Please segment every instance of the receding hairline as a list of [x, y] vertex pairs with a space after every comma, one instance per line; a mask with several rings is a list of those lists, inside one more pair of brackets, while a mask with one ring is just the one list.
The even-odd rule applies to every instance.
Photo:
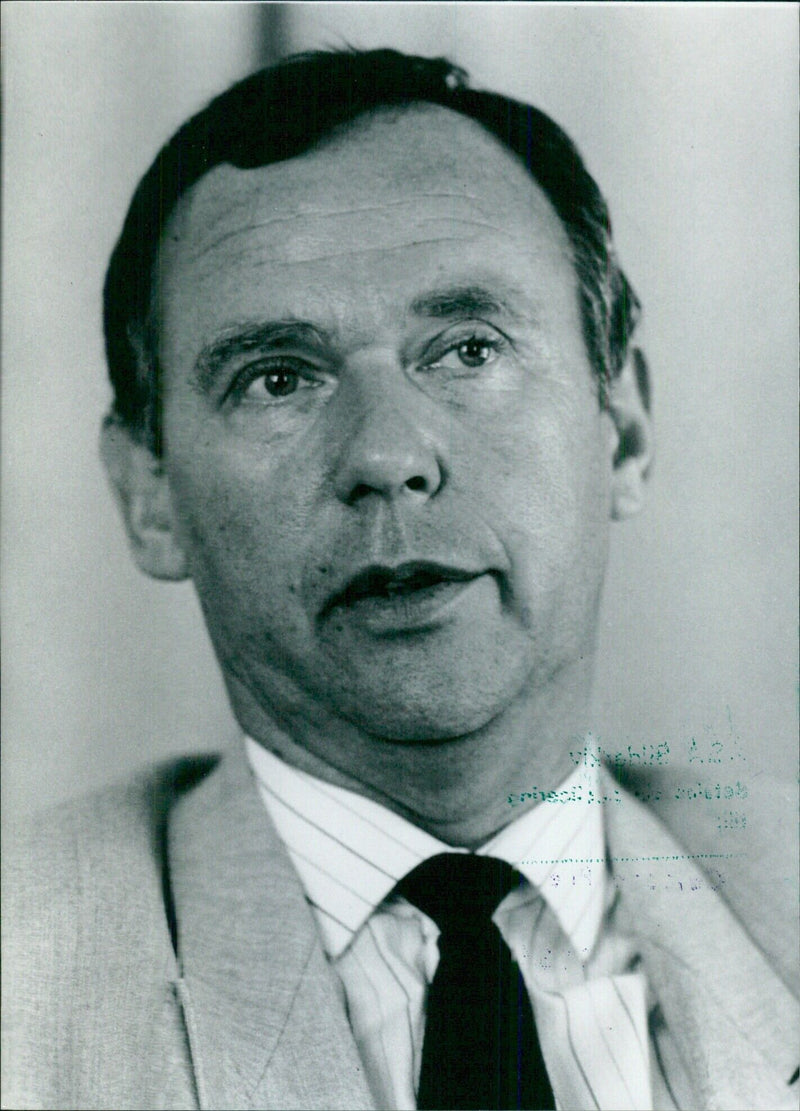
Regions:
[[[575, 251], [566, 225], [549, 196], [519, 156], [478, 120], [454, 109], [431, 102], [414, 101], [398, 105], [379, 105], [368, 109], [329, 132], [310, 147], [286, 159], [246, 168], [223, 162], [211, 166], [177, 200], [165, 222], [158, 244], [152, 276], [149, 327], [157, 329], [156, 304], [159, 288], [159, 271], [167, 241], [190, 231], [198, 217], [203, 223], [204, 252], [215, 247], [213, 222], [224, 224], [238, 198], [234, 195], [235, 181], [259, 174], [266, 180], [257, 189], [268, 189], [270, 176], [289, 166], [343, 153], [363, 139], [368, 141], [398, 121], [411, 117], [439, 119], [441, 127], [460, 133], [461, 155], [472, 153], [463, 149], [471, 132], [493, 156], [490, 163], [484, 163], [474, 177], [477, 189], [481, 188], [484, 174], [497, 175], [524, 204], [523, 194], [531, 199], [531, 217], [544, 212], [560, 241], [561, 248], [570, 262], [575, 266]], [[318, 210], [302, 211], [303, 216], [322, 220], [339, 216], [357, 216], [358, 209], [348, 207], [342, 210], [322, 207]], [[394, 202], [376, 195], [375, 205], [365, 205], [364, 212], [383, 205], [414, 204], [413, 197], [404, 198], [401, 178], [395, 174], [393, 178], [398, 194]], [[452, 193], [443, 190], [441, 197], [453, 203], [474, 198], [474, 194], [455, 188]], [[273, 221], [279, 226], [293, 219], [295, 212], [277, 211]], [[405, 133], [399, 146], [408, 154], [413, 154], [413, 137]], [[451, 167], [442, 167], [443, 178], [457, 175], [459, 167], [454, 160]], [[222, 232], [220, 242], [239, 232], [229, 229]], [[202, 194], [201, 210], [198, 215], [192, 211]], [[259, 222], [259, 228], [266, 228], [272, 220]], [[209, 195], [209, 178], [215, 180]], [[249, 203], [246, 194], [241, 203]], [[504, 219], [502, 210], [497, 219]]]

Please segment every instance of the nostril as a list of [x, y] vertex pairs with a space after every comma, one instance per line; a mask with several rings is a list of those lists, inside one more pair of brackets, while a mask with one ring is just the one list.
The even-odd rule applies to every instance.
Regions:
[[415, 475], [407, 480], [406, 485], [410, 490], [424, 492], [427, 490], [427, 482], [424, 476], [420, 475]]

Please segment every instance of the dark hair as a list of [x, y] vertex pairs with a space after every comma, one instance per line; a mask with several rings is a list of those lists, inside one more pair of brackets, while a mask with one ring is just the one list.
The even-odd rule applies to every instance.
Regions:
[[114, 391], [113, 415], [161, 452], [160, 375], [157, 356], [156, 326], [151, 313], [153, 273], [163, 230], [179, 199], [210, 169], [225, 162], [241, 169], [258, 167], [302, 155], [338, 128], [375, 109], [425, 102], [443, 106], [475, 120], [518, 156], [552, 203], [571, 241], [578, 280], [584, 339], [598, 380], [601, 405], [606, 403], [608, 385], [624, 364], [629, 339], [638, 317], [639, 303], [614, 255], [608, 207], [572, 141], [548, 116], [533, 107], [495, 93], [469, 88], [466, 72], [443, 58], [430, 59], [384, 50], [317, 52], [290, 57], [239, 82], [184, 124], [159, 153], [137, 187], [108, 267], [104, 291], [104, 324], [107, 360]]

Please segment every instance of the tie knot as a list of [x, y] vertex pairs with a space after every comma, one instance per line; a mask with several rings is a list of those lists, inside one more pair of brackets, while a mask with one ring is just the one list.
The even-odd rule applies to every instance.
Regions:
[[521, 877], [510, 864], [495, 858], [470, 854], [444, 853], [425, 860], [399, 882], [395, 890], [433, 919], [443, 934], [453, 930], [486, 929], [491, 916], [504, 897], [521, 881]]

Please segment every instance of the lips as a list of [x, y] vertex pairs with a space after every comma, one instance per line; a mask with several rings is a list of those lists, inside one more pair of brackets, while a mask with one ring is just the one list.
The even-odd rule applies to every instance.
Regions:
[[379, 565], [373, 565], [363, 570], [347, 581], [343, 588], [331, 595], [324, 606], [320, 617], [324, 617], [337, 608], [358, 608], [361, 603], [392, 606], [428, 597], [439, 589], [450, 585], [467, 583], [479, 577], [483, 572], [460, 568], [429, 561], [410, 561], [393, 568]]

